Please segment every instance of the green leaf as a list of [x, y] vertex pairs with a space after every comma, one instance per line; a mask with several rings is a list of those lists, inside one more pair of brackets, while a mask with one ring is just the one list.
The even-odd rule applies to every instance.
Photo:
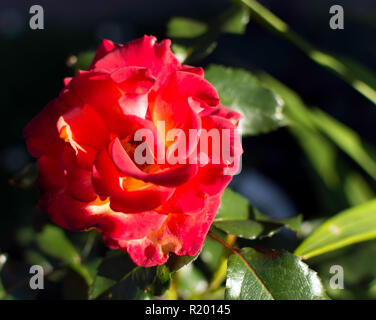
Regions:
[[37, 243], [40, 249], [46, 254], [67, 263], [76, 263], [80, 261], [80, 257], [73, 245], [67, 237], [62, 229], [56, 226], [50, 225], [46, 225], [43, 229], [37, 236]]
[[[4, 254], [0, 254], [0, 274], [7, 260], [7, 256]], [[1, 276], [0, 279], [0, 300], [3, 299], [6, 295], [6, 293], [1, 280]]]
[[256, 210], [250, 210], [250, 206], [247, 199], [228, 188], [225, 191], [221, 201], [221, 204], [213, 225], [217, 228], [227, 233], [243, 238], [252, 240], [258, 238], [269, 237], [275, 234], [284, 226], [288, 227], [294, 231], [298, 232], [302, 219], [301, 215], [285, 219], [280, 219], [278, 220], [267, 217]]
[[173, 17], [169, 22], [167, 28], [167, 36], [174, 38], [194, 38], [202, 35], [207, 31], [208, 27], [205, 23], [193, 19], [182, 17]]
[[171, 46], [171, 48], [174, 54], [179, 61], [183, 64], [185, 60], [186, 60], [190, 53], [190, 49], [187, 47], [186, 46], [174, 43]]
[[201, 270], [193, 264], [189, 264], [183, 268], [178, 271], [174, 277], [174, 283], [177, 287], [178, 293], [183, 299], [191, 299], [198, 295], [202, 293], [206, 290], [208, 286], [208, 282]]
[[37, 291], [32, 289], [29, 284], [30, 276], [30, 265], [28, 265], [22, 261], [15, 259], [9, 256], [4, 262], [4, 258], [2, 258], [3, 266], [2, 264], [0, 275], [0, 285], [3, 289], [2, 293], [0, 289], [0, 297], [2, 294], [2, 299], [7, 299], [28, 300], [33, 299], [37, 296]]
[[307, 259], [336, 249], [359, 242], [369, 240], [376, 238], [376, 200], [372, 200], [361, 205], [351, 208], [340, 213], [331, 218], [324, 223], [296, 249], [295, 254], [302, 257], [303, 259]]
[[226, 285], [225, 298], [229, 300], [315, 300], [326, 298], [322, 284], [315, 271], [313, 271], [297, 257], [290, 253], [283, 251], [260, 252], [250, 248], [243, 248], [240, 253], [231, 255], [228, 262], [228, 267]]
[[224, 32], [238, 34], [243, 34], [246, 30], [247, 25], [249, 21], [249, 10], [246, 6], [240, 5], [233, 5], [229, 10], [225, 12], [219, 17], [218, 21], [224, 21], [221, 27], [221, 31]]
[[297, 47], [316, 63], [328, 69], [336, 74], [356, 90], [362, 94], [375, 104], [376, 102], [376, 76], [365, 67], [358, 63], [342, 57], [336, 57], [320, 50], [292, 30], [287, 24], [258, 2], [254, 0], [237, 0], [238, 2], [246, 5], [249, 9], [252, 16], [253, 20], [270, 29], [283, 38]]
[[253, 210], [253, 218], [258, 221], [263, 222], [269, 222], [282, 225], [288, 228], [293, 231], [298, 232], [300, 231], [301, 225], [303, 220], [303, 216], [302, 215], [298, 215], [286, 218], [279, 219], [271, 218], [265, 215], [264, 215], [257, 210]]
[[162, 295], [168, 288], [170, 284], [170, 272], [167, 266], [163, 265], [157, 267], [143, 268], [134, 264], [127, 254], [115, 251], [110, 253], [105, 257], [100, 265], [89, 295], [90, 299], [143, 299], [151, 298], [155, 295]]
[[224, 193], [222, 197], [221, 202], [219, 209], [215, 218], [217, 220], [239, 220], [244, 219], [242, 220], [248, 219], [249, 215], [250, 206], [248, 200], [239, 194], [233, 191], [229, 188], [227, 188]]
[[197, 259], [201, 252], [200, 252], [193, 256], [179, 256], [172, 253], [171, 253], [169, 258], [167, 262], [166, 261], [166, 265], [169, 269], [171, 273], [175, 272], [187, 265], [190, 264]]
[[214, 223], [215, 227], [229, 234], [235, 235], [235, 236], [247, 239], [253, 240], [258, 238], [271, 237], [281, 229], [283, 225], [265, 222], [263, 223], [257, 221], [249, 220], [228, 220], [226, 221], [219, 221]]
[[[319, 109], [314, 109], [311, 114], [311, 118], [317, 127], [324, 133], [346, 153], [364, 169], [372, 178], [376, 179], [376, 162], [372, 157], [370, 152], [371, 148], [370, 146], [365, 146], [363, 141], [357, 133]], [[374, 149], [371, 153], [375, 153]]]
[[167, 29], [167, 36], [175, 38], [173, 51], [178, 54], [179, 61], [189, 64], [194, 64], [208, 55], [214, 50], [217, 44], [216, 40], [222, 32], [227, 32], [239, 34], [244, 33], [249, 19], [249, 10], [242, 5], [235, 4], [229, 8], [229, 9], [210, 20], [207, 24], [193, 19], [177, 17], [173, 18], [169, 23]]
[[289, 129], [296, 138], [312, 165], [324, 182], [330, 189], [336, 189], [340, 184], [340, 178], [338, 173], [337, 158], [337, 150], [332, 142], [316, 128], [311, 117], [311, 110], [294, 91], [287, 87], [276, 79], [265, 73], [260, 73], [259, 78], [264, 85], [281, 96], [285, 103], [284, 112], [290, 123]]
[[95, 55], [95, 52], [93, 51], [83, 51], [85, 52], [80, 52], [77, 56], [77, 61], [75, 65], [75, 72], [78, 72], [78, 70], [88, 70], [89, 67]]
[[224, 246], [210, 237], [206, 237], [201, 253], [199, 257], [201, 261], [205, 264], [210, 271], [210, 272], [214, 273], [217, 269], [220, 264], [222, 258], [226, 252], [226, 249], [223, 247]]
[[239, 113], [243, 114], [243, 118], [240, 122], [239, 127], [243, 135], [255, 135], [268, 132], [286, 124], [283, 114], [283, 103], [282, 99], [274, 94], [269, 90], [263, 87], [258, 79], [247, 71], [240, 69], [226, 68], [222, 66], [212, 65], [206, 71], [205, 78], [214, 85], [218, 92], [221, 100], [221, 103]]
[[87, 272], [83, 266], [79, 264], [72, 264], [67, 270], [67, 272], [62, 282], [63, 295], [65, 300], [88, 300], [88, 293], [91, 280], [87, 278]]
[[329, 189], [345, 196], [351, 205], [358, 205], [374, 197], [374, 193], [360, 174], [354, 171], [349, 169], [341, 171], [338, 162], [338, 150], [335, 145], [336, 144], [359, 164], [373, 177], [374, 161], [371, 155], [375, 152], [370, 146], [364, 146], [359, 136], [353, 131], [321, 111], [315, 111], [308, 108], [297, 94], [269, 75], [262, 73], [258, 76], [263, 83], [282, 97], [285, 102], [285, 114], [288, 118], [290, 123], [289, 129], [297, 139], [312, 164]]
[[345, 182], [343, 187], [346, 195], [349, 200], [349, 203], [353, 206], [359, 205], [374, 198], [375, 198], [375, 194], [362, 176], [358, 172], [352, 171], [347, 174], [345, 178]]
[[118, 282], [126, 275], [131, 272], [137, 267], [132, 261], [129, 256], [120, 252], [114, 251], [110, 251], [103, 260], [99, 266], [97, 274], [94, 280], [94, 283], [91, 289], [90, 296], [91, 299], [95, 299], [112, 287]]

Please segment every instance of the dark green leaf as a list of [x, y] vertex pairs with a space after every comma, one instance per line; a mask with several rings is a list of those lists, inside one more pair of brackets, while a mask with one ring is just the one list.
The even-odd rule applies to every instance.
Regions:
[[115, 251], [110, 251], [98, 267], [98, 271], [91, 289], [90, 296], [91, 299], [95, 299], [105, 292], [107, 290], [112, 287], [118, 282], [126, 275], [136, 268], [136, 267], [128, 255]]
[[282, 228], [281, 224], [270, 223], [266, 222], [260, 222], [252, 220], [227, 220], [225, 221], [218, 221], [214, 223], [215, 227], [229, 234], [235, 235], [235, 236], [243, 238], [252, 240], [258, 238], [269, 237], [273, 235], [277, 232]]
[[98, 272], [90, 293], [90, 299], [141, 299], [150, 298], [156, 295], [162, 295], [165, 290], [169, 287], [170, 281], [170, 272], [167, 266], [163, 265], [157, 267], [143, 268], [134, 264], [127, 254], [120, 252], [110, 252], [102, 262], [98, 268]]
[[244, 33], [249, 19], [249, 10], [241, 5], [235, 4], [229, 8], [229, 9], [205, 23], [195, 20], [187, 18], [173, 18], [168, 25], [168, 36], [174, 38], [174, 52], [178, 52], [178, 60], [187, 64], [194, 64], [208, 55], [217, 47], [217, 39], [222, 32], [227, 32], [239, 34]]
[[183, 267], [191, 263], [195, 260], [197, 259], [197, 258], [200, 254], [200, 252], [193, 256], [180, 256], [173, 254], [171, 254], [166, 264], [166, 265], [169, 269], [171, 273], [177, 271]]
[[78, 70], [88, 70], [89, 67], [95, 55], [95, 52], [93, 51], [85, 51], [80, 53], [79, 53], [77, 57], [77, 61], [75, 65], [75, 69], [76, 73]]
[[263, 87], [257, 78], [247, 71], [240, 69], [226, 68], [222, 66], [212, 65], [207, 70], [205, 76], [208, 81], [212, 83], [217, 90], [221, 99], [221, 103], [239, 113], [243, 114], [243, 118], [240, 122], [239, 127], [243, 135], [255, 135], [268, 132], [286, 124], [283, 114], [283, 101], [269, 90]]
[[63, 281], [63, 293], [64, 299], [69, 300], [84, 300], [88, 299], [89, 284], [85, 276], [85, 272], [83, 273], [81, 265], [75, 264], [77, 265], [73, 265], [68, 269]]
[[[4, 254], [0, 254], [0, 274], [7, 260], [7, 256]], [[2, 283], [1, 276], [0, 279], [0, 300], [4, 298], [6, 295], [6, 293]]]
[[270, 222], [275, 224], [279, 224], [288, 228], [292, 230], [292, 231], [299, 232], [303, 220], [303, 216], [302, 215], [298, 215], [286, 218], [280, 219], [271, 218], [265, 215], [264, 215], [257, 210], [253, 210], [253, 219], [254, 219], [260, 222]]
[[264, 26], [274, 31], [274, 32], [300, 49], [311, 59], [318, 64], [332, 71], [340, 77], [355, 89], [374, 103], [376, 103], [376, 76], [366, 67], [349, 59], [332, 55], [320, 50], [296, 33], [282, 20], [257, 1], [253, 0], [236, 0], [240, 3], [244, 3], [249, 9], [254, 20]]
[[6, 291], [5, 297], [6, 299], [10, 297], [10, 295], [15, 298], [23, 300], [28, 299], [33, 299], [37, 295], [37, 291], [30, 288], [29, 281], [32, 275], [29, 273], [30, 269], [30, 266], [21, 261], [16, 260], [8, 257], [5, 264], [4, 264], [0, 273], [0, 282], [4, 288], [3, 295]]
[[372, 155], [376, 151], [369, 146], [365, 146], [365, 143], [357, 133], [319, 109], [316, 109], [311, 112], [311, 118], [318, 129], [328, 136], [332, 141], [362, 167], [372, 178], [376, 179], [376, 162]]
[[214, 222], [215, 227], [227, 233], [240, 237], [253, 240], [253, 239], [266, 237], [274, 235], [277, 232], [284, 226], [285, 226], [297, 232], [299, 230], [302, 219], [301, 215], [285, 219], [276, 220], [263, 215], [256, 210], [250, 210], [250, 206], [248, 200], [230, 189], [228, 187], [225, 191], [221, 201], [221, 205]]
[[311, 110], [295, 92], [274, 78], [267, 74], [261, 73], [259, 77], [263, 84], [276, 93], [281, 96], [285, 103], [284, 111], [286, 116], [291, 124], [289, 128], [291, 132], [296, 138], [314, 168], [327, 186], [331, 189], [338, 187], [340, 183], [340, 179], [338, 171], [337, 160], [337, 150], [333, 144], [315, 126], [311, 118]]
[[322, 284], [316, 273], [312, 270], [296, 256], [284, 251], [259, 252], [251, 248], [244, 248], [240, 251], [240, 255], [232, 254], [229, 259], [226, 284], [225, 299], [235, 300], [314, 300], [326, 298]]
[[[238, 34], [243, 34], [249, 21], [249, 9], [244, 6], [240, 5], [240, 6], [235, 5], [230, 9], [224, 13], [224, 17], [220, 17], [220, 21], [224, 21], [224, 22], [221, 28], [223, 33], [224, 32]], [[226, 18], [227, 15], [227, 20]]]

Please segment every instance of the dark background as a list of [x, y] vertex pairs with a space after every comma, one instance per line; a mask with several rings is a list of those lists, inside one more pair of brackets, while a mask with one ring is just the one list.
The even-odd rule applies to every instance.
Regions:
[[[70, 55], [96, 48], [100, 38], [108, 38], [118, 42], [125, 42], [145, 34], [152, 34], [160, 38], [165, 37], [167, 21], [176, 16], [185, 16], [206, 21], [224, 11], [231, 4], [225, 0], [188, 0], [86, 1], [22, 1], [2, 0], [0, 4], [0, 114], [1, 118], [0, 161], [1, 185], [0, 250], [12, 251], [14, 231], [20, 225], [26, 225], [33, 220], [37, 198], [36, 190], [19, 188], [9, 183], [10, 179], [32, 160], [26, 150], [22, 133], [24, 126], [62, 89], [62, 79], [74, 73], [65, 62]], [[376, 132], [375, 128], [376, 108], [373, 104], [337, 77], [313, 62], [296, 48], [258, 25], [251, 19], [245, 35], [221, 34], [216, 50], [201, 63], [204, 67], [211, 63], [242, 67], [251, 70], [264, 70], [300, 94], [307, 104], [319, 107], [358, 132], [366, 141], [376, 144]], [[307, 218], [333, 214], [346, 207], [347, 203], [328, 198], [324, 201], [314, 187], [317, 177], [296, 141], [287, 129], [283, 128], [270, 134], [244, 139], [243, 173], [234, 179], [233, 187], [270, 214], [291, 215], [302, 213]], [[376, 72], [376, 2], [372, 0], [353, 1], [301, 0], [265, 0], [260, 1], [301, 35], [321, 49], [351, 57]], [[334, 4], [343, 5], [345, 13], [345, 30], [331, 30], [329, 26], [329, 7]], [[29, 30], [29, 7], [35, 4], [42, 5], [45, 15], [45, 30]], [[356, 166], [346, 155], [341, 155], [350, 165]]]

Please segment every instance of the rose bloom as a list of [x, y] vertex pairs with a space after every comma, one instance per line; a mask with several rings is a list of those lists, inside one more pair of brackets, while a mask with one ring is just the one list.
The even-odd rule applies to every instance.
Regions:
[[[107, 40], [102, 41], [88, 71], [80, 71], [72, 78], [64, 79], [64, 87], [57, 98], [52, 101], [23, 129], [28, 149], [32, 156], [38, 158], [39, 176], [37, 183], [41, 193], [38, 206], [49, 215], [53, 222], [64, 228], [77, 231], [95, 229], [103, 235], [103, 239], [109, 247], [126, 251], [135, 263], [141, 266], [152, 266], [165, 263], [172, 252], [178, 255], [196, 255], [200, 249], [220, 204], [220, 198], [239, 166], [242, 151], [237, 126], [241, 115], [221, 105], [216, 90], [204, 77], [203, 69], [180, 64], [170, 49], [170, 40], [157, 41], [154, 36], [145, 36], [124, 45], [115, 44]], [[206, 151], [206, 161], [200, 161], [201, 157], [196, 157], [197, 161], [172, 164], [168, 161], [140, 164], [134, 159], [135, 150], [142, 142], [134, 140], [135, 133], [141, 129], [148, 129], [154, 136], [154, 142], [147, 145], [154, 158], [161, 150], [167, 157], [172, 157], [180, 139], [185, 139], [184, 135], [178, 135], [174, 141], [169, 141], [158, 127], [157, 123], [164, 123], [166, 133], [172, 129], [180, 129], [189, 137], [189, 129], [204, 130], [231, 130], [228, 147], [233, 158], [232, 164], [221, 156], [214, 162], [212, 148], [200, 148], [200, 135], [185, 145], [185, 157], [191, 157]]]

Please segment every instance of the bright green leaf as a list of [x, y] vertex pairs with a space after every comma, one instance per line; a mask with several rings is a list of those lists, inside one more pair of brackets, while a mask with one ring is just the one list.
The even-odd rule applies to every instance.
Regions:
[[192, 19], [184, 17], [173, 17], [169, 22], [167, 28], [167, 36], [173, 38], [194, 38], [200, 36], [206, 32], [208, 27], [205, 23]]
[[373, 200], [361, 205], [351, 208], [340, 213], [331, 218], [324, 223], [296, 249], [295, 254], [305, 259], [313, 257], [351, 244], [376, 238], [376, 200]]
[[281, 98], [275, 95], [269, 90], [263, 87], [258, 79], [246, 70], [229, 68], [212, 64], [206, 71], [205, 78], [214, 85], [218, 92], [221, 100], [221, 103], [239, 113], [243, 114], [243, 118], [240, 122], [239, 127], [243, 135], [255, 135], [268, 132], [286, 124], [283, 114], [283, 102]]
[[243, 248], [240, 253], [231, 255], [228, 262], [228, 267], [226, 285], [225, 298], [231, 300], [317, 300], [326, 298], [322, 284], [315, 271], [313, 271], [297, 257], [290, 253], [283, 251], [259, 252], [251, 248]]
[[50, 225], [46, 225], [43, 229], [37, 236], [37, 241], [38, 245], [43, 252], [48, 255], [55, 258], [67, 263], [75, 263], [80, 261], [79, 255], [73, 245], [67, 237], [62, 229], [56, 226]]
[[224, 193], [222, 197], [220, 206], [217, 214], [215, 218], [216, 221], [223, 220], [242, 220], [248, 219], [249, 215], [250, 206], [248, 200], [239, 194], [233, 191], [229, 188], [227, 188]]

